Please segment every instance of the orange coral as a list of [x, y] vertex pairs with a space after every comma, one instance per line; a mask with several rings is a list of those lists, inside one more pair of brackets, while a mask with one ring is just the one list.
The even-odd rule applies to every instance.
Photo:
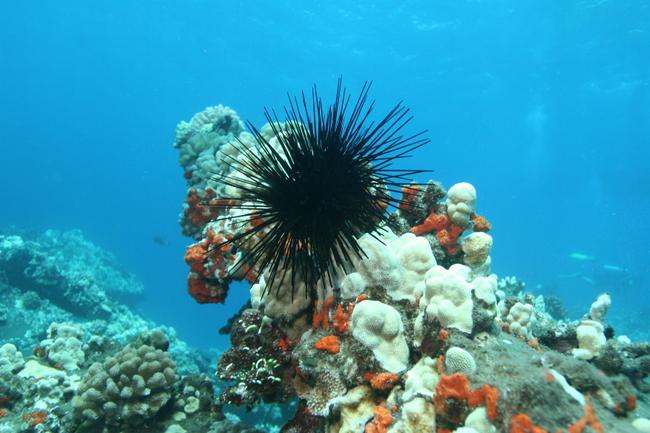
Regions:
[[188, 278], [188, 291], [192, 297], [194, 297], [200, 304], [209, 303], [223, 303], [227, 294], [227, 289], [216, 283], [211, 282], [201, 276], [191, 274]]
[[498, 417], [497, 405], [499, 394], [496, 388], [485, 383], [481, 388], [471, 391], [468, 400], [468, 405], [473, 408], [483, 404], [485, 405], [488, 419], [494, 420]]
[[293, 346], [294, 346], [295, 342], [295, 341], [292, 340], [285, 336], [281, 338], [276, 342], [278, 348], [283, 351], [286, 352], [290, 351]]
[[416, 197], [417, 192], [419, 192], [420, 188], [418, 185], [406, 185], [401, 189], [402, 193], [402, 198], [399, 204], [399, 210], [407, 210], [412, 208]]
[[541, 351], [541, 347], [537, 338], [535, 337], [533, 337], [527, 342], [528, 346], [532, 348], [537, 351]]
[[315, 310], [313, 316], [312, 322], [312, 326], [315, 330], [319, 328], [328, 329], [329, 327], [329, 310], [334, 300], [333, 295], [324, 300], [323, 304], [320, 310]]
[[252, 284], [256, 283], [259, 277], [259, 273], [256, 268], [252, 267], [246, 263], [242, 263], [240, 267], [237, 271], [233, 276], [236, 278], [243, 277], [247, 281]]
[[256, 214], [251, 215], [250, 221], [252, 226], [255, 227], [257, 227], [263, 224], [264, 222], [264, 220], [260, 217], [259, 213], [254, 213]]
[[485, 232], [489, 231], [492, 227], [491, 223], [484, 217], [476, 214], [472, 214], [471, 216], [471, 220], [473, 223], [473, 230], [476, 232]]
[[454, 240], [446, 229], [442, 229], [436, 233], [436, 238], [441, 246], [444, 248], [451, 246], [454, 242]]
[[335, 314], [332, 321], [334, 329], [338, 332], [342, 333], [350, 331], [349, 320], [350, 315], [352, 312], [354, 307], [352, 304], [344, 309], [342, 305], [338, 304], [336, 309]]
[[0, 408], [0, 418], [5, 417], [9, 414], [9, 412], [8, 410], [4, 408]]
[[445, 368], [445, 362], [444, 364], [445, 359], [444, 355], [439, 355], [436, 359], [436, 370], [440, 375], [444, 374]]
[[438, 214], [432, 211], [423, 222], [422, 224], [415, 226], [410, 229], [410, 232], [418, 236], [434, 231], [438, 231], [446, 228], [449, 224], [449, 219], [447, 215], [443, 214]]
[[23, 420], [29, 422], [29, 427], [33, 427], [44, 422], [47, 418], [48, 417], [48, 413], [44, 411], [34, 411], [36, 412], [31, 412], [23, 415]]
[[456, 373], [451, 375], [445, 375], [441, 376], [436, 387], [436, 391], [434, 401], [437, 413], [441, 414], [445, 412], [446, 408], [446, 399], [453, 399], [462, 401], [469, 399], [470, 391], [469, 381], [466, 375], [462, 373]]
[[201, 274], [204, 272], [204, 268], [203, 264], [204, 260], [207, 250], [203, 243], [197, 243], [187, 248], [184, 258], [185, 262], [189, 265], [192, 271]]
[[536, 426], [528, 415], [522, 413], [518, 413], [520, 414], [513, 415], [510, 420], [510, 433], [548, 433], [546, 430], [540, 427]]
[[498, 416], [497, 403], [499, 396], [498, 390], [493, 386], [486, 384], [475, 390], [471, 390], [469, 380], [465, 374], [461, 373], [457, 373], [450, 375], [442, 375], [439, 380], [436, 389], [434, 401], [437, 413], [441, 414], [445, 412], [447, 399], [452, 399], [462, 401], [466, 401], [469, 406], [473, 408], [483, 404], [486, 406], [487, 415], [490, 420], [494, 420]]
[[626, 407], [628, 411], [634, 411], [636, 408], [637, 400], [636, 395], [632, 394], [628, 394], [626, 398]]
[[464, 229], [461, 227], [455, 224], [451, 223], [448, 227], [448, 232], [450, 236], [454, 241], [455, 242], [462, 233]]
[[448, 330], [443, 328], [443, 329], [440, 330], [438, 334], [438, 340], [442, 342], [448, 341], [447, 340], [449, 336], [449, 332]]
[[575, 423], [568, 427], [568, 433], [582, 433], [588, 424], [596, 433], [604, 433], [604, 428], [599, 421], [595, 412], [595, 411], [588, 400], [584, 407], [584, 416]]
[[545, 373], [545, 378], [547, 382], [551, 383], [555, 383], [556, 379], [555, 378], [551, 372], [547, 370]]
[[367, 295], [362, 293], [356, 299], [356, 303], [359, 303], [363, 301], [368, 299], [368, 297]]
[[340, 342], [339, 338], [335, 335], [330, 335], [325, 337], [324, 337], [314, 343], [314, 347], [318, 350], [325, 351], [334, 354], [340, 352]]
[[208, 188], [203, 192], [203, 198], [200, 197], [199, 192], [194, 188], [192, 188], [188, 191], [188, 195], [186, 200], [187, 206], [184, 211], [185, 216], [192, 226], [197, 227], [201, 227], [213, 219], [218, 215], [221, 206], [213, 200], [216, 194], [212, 189]]
[[449, 255], [453, 255], [459, 252], [460, 248], [457, 244], [457, 240], [462, 233], [464, 229], [455, 224], [451, 223], [447, 227], [440, 230], [436, 233], [436, 238], [441, 246], [444, 248]]
[[393, 418], [390, 413], [385, 407], [381, 405], [377, 405], [374, 410], [374, 417], [372, 421], [365, 426], [364, 433], [386, 433], [389, 425], [393, 422]]
[[368, 372], [364, 374], [364, 379], [370, 383], [372, 389], [379, 390], [385, 390], [392, 389], [398, 381], [399, 383], [400, 377], [396, 374], [388, 372], [374, 373]]

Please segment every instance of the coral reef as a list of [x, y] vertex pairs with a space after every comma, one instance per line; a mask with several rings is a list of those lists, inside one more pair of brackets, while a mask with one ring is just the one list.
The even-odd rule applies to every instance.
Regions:
[[[517, 277], [499, 278], [491, 272], [492, 224], [477, 212], [477, 188], [464, 181], [445, 191], [440, 183], [431, 181], [423, 185], [404, 185], [397, 211], [389, 215], [390, 224], [358, 237], [363, 257], [352, 256], [332, 284], [319, 284], [313, 296], [294, 296], [296, 277], [290, 267], [268, 292], [265, 268], [239, 274], [233, 267], [240, 250], [214, 248], [215, 240], [236, 236], [247, 228], [225, 223], [230, 217], [205, 216], [191, 232], [199, 242], [189, 247], [186, 260], [190, 266], [190, 293], [201, 302], [223, 302], [229, 280], [247, 278], [251, 283], [250, 304], [235, 317], [230, 328], [232, 347], [225, 352], [218, 365], [218, 377], [233, 384], [222, 392], [221, 401], [250, 407], [263, 402], [283, 402], [296, 397], [300, 402], [293, 418], [284, 425], [282, 432], [362, 433], [451, 432], [461, 433], [526, 432], [631, 431], [634, 415], [647, 416], [648, 345], [613, 335], [604, 318], [612, 299], [607, 295], [600, 296], [581, 320], [571, 321], [557, 298], [530, 295]], [[203, 205], [219, 199], [227, 185], [213, 185], [214, 192]], [[206, 183], [200, 170], [191, 172], [189, 186]], [[230, 161], [242, 165], [256, 153], [250, 150]], [[221, 136], [209, 147], [214, 150], [227, 146], [228, 136]], [[238, 131], [240, 140], [254, 147], [244, 131]], [[228, 117], [237, 118], [233, 110], [223, 108]], [[240, 248], [255, 248], [255, 239]], [[259, 130], [269, 134], [268, 124]], [[227, 212], [239, 212], [235, 205]]]
[[[84, 239], [78, 231], [64, 232], [49, 230], [42, 234], [26, 233], [15, 229], [0, 236], [0, 309], [6, 309], [6, 319], [0, 323], [0, 333], [3, 343], [11, 343], [23, 351], [32, 350], [37, 357], [44, 359], [51, 365], [58, 365], [67, 370], [73, 370], [84, 361], [82, 346], [89, 343], [91, 338], [123, 344], [158, 327], [154, 323], [133, 312], [125, 302], [123, 293], [141, 293], [142, 285], [134, 276], [125, 272], [115, 261], [112, 255]], [[180, 367], [184, 373], [205, 371], [208, 363], [199, 353], [177, 338], [174, 329], [161, 326], [162, 331], [169, 336], [171, 343], [170, 351], [184, 361]], [[71, 252], [77, 248], [81, 249], [80, 253]], [[108, 287], [121, 288], [109, 291]], [[134, 289], [127, 288], [133, 283]]]
[[[0, 236], [0, 308], [5, 318], [0, 323], [0, 432], [35, 432], [130, 431], [164, 431], [176, 424], [185, 431], [255, 431], [240, 423], [226, 420], [219, 406], [214, 405], [213, 388], [215, 382], [203, 374], [210, 371], [208, 358], [179, 339], [173, 328], [157, 325], [133, 312], [125, 302], [131, 302], [142, 289], [141, 283], [122, 269], [111, 255], [81, 237], [80, 232], [60, 232], [49, 230], [40, 235], [11, 229]], [[120, 421], [116, 424], [110, 414], [116, 414], [109, 401], [91, 400], [101, 386], [100, 373], [108, 374], [120, 391], [116, 403]], [[119, 362], [120, 367], [142, 369], [137, 375], [112, 377], [110, 368]], [[169, 365], [178, 364], [173, 375], [167, 373], [165, 386], [156, 383]], [[129, 387], [142, 394], [136, 401], [127, 399]], [[151, 416], [145, 425], [134, 423], [136, 413], [138, 419], [145, 415]], [[73, 409], [73, 400], [86, 416]], [[160, 403], [161, 410], [155, 412], [156, 403]], [[150, 348], [138, 356], [141, 348]]]

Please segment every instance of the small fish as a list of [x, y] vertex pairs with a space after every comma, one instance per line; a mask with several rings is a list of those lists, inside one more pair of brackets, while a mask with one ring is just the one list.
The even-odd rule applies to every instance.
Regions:
[[621, 266], [611, 265], [606, 264], [602, 266], [603, 270], [611, 272], [627, 272], [627, 269], [620, 267]]
[[169, 242], [166, 237], [158, 235], [154, 235], [153, 237], [152, 235], [152, 241], [156, 244], [160, 245], [161, 246], [166, 246], [170, 243]]
[[581, 275], [581, 279], [586, 282], [590, 284], [591, 285], [595, 285], [595, 280], [592, 278], [583, 275], [582, 277]]
[[568, 256], [572, 259], [582, 261], [594, 261], [595, 257], [590, 255], [579, 252], [573, 252]]

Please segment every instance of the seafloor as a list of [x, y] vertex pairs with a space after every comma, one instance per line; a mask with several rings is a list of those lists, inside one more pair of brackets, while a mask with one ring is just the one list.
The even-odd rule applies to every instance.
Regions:
[[[499, 278], [491, 272], [491, 224], [478, 213], [475, 187], [462, 181], [447, 189], [435, 181], [419, 186], [405, 186], [399, 210], [391, 216], [391, 226], [358, 238], [364, 252], [342, 276], [336, 288], [324, 286], [315, 299], [295, 295], [290, 274], [267, 294], [265, 276], [233, 267], [246, 245], [235, 251], [222, 242], [245, 228], [209, 204], [220, 199], [225, 187], [216, 180], [233, 166], [221, 164], [216, 154], [224, 150], [233, 155], [245, 144], [253, 153], [255, 144], [234, 111], [220, 106], [208, 108], [177, 128], [176, 144], [189, 190], [180, 221], [184, 233], [195, 240], [186, 253], [189, 293], [200, 302], [224, 302], [231, 280], [251, 280], [250, 300], [224, 329], [231, 336], [231, 347], [223, 353], [202, 353], [180, 340], [173, 329], [142, 318], [132, 308], [144, 291], [141, 283], [108, 253], [95, 246], [76, 231], [34, 233], [11, 228], [0, 235], [0, 432], [116, 432], [215, 433], [221, 432], [348, 433], [557, 433], [650, 432], [650, 343], [638, 341], [641, 335], [620, 335], [608, 321], [606, 312], [613, 301], [607, 293], [585, 301], [583, 317], [570, 318], [557, 297], [528, 294], [525, 284], [514, 277]], [[272, 142], [283, 126], [259, 130]], [[632, 316], [619, 321], [625, 329], [635, 329]]]

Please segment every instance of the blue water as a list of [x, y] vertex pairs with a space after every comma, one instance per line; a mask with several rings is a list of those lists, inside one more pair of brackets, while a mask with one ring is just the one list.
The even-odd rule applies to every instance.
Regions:
[[[28, 228], [81, 228], [89, 239], [110, 250], [146, 283], [147, 297], [140, 308], [152, 318], [177, 327], [182, 337], [201, 346], [226, 344], [216, 331], [248, 296], [244, 286], [233, 287], [227, 305], [198, 305], [186, 294], [183, 252], [190, 240], [182, 237], [176, 220], [185, 196], [185, 184], [172, 143], [175, 124], [208, 106], [222, 103], [233, 107], [245, 119], [261, 126], [263, 106], [281, 108], [287, 91], [295, 93], [317, 83], [326, 95], [340, 74], [353, 91], [370, 78], [380, 112], [401, 99], [414, 111], [413, 130], [427, 129], [432, 143], [405, 165], [435, 170], [432, 176], [447, 185], [470, 180], [479, 190], [478, 210], [494, 223], [493, 270], [501, 275], [518, 275], [534, 291], [556, 293], [579, 315], [599, 292], [610, 291], [618, 312], [649, 310], [650, 203], [650, 4], [644, 0], [472, 1], [345, 2], [169, 0], [139, 2], [120, 0], [63, 0], [56, 2], [23, 0], [3, 3], [0, 18], [0, 144], [2, 151], [0, 177], [0, 227], [15, 225]], [[573, 251], [593, 256], [595, 260], [571, 260]], [[151, 236], [164, 236], [170, 243], [161, 247]]]

